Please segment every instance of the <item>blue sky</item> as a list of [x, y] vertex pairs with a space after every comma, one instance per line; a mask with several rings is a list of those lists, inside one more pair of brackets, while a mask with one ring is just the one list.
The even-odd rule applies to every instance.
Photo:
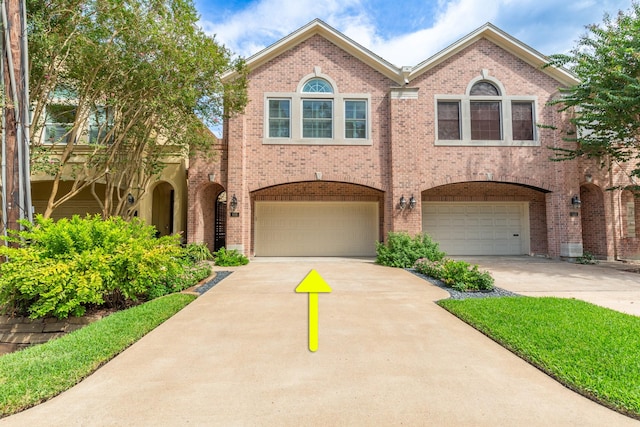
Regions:
[[546, 55], [566, 52], [576, 45], [578, 38], [586, 32], [585, 25], [602, 22], [605, 12], [614, 15], [620, 10], [628, 10], [633, 0], [409, 0], [193, 0], [201, 17], [200, 23], [203, 29], [236, 54], [245, 57], [249, 57], [316, 18], [320, 19], [398, 67], [416, 65], [487, 22], [490, 22], [531, 47]]

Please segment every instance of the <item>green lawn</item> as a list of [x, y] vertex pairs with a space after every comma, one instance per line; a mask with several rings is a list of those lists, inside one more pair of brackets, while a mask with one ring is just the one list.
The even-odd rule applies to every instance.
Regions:
[[37, 404], [50, 398], [73, 386], [108, 361], [173, 315], [196, 298], [192, 295], [180, 294], [171, 294], [114, 314], [58, 339], [36, 346], [0, 357], [0, 417], [6, 416]]
[[443, 300], [438, 303], [446, 309], [570, 388], [611, 408], [636, 418], [640, 418], [640, 318], [590, 304], [579, 300], [555, 298], [507, 297], [457, 300]]

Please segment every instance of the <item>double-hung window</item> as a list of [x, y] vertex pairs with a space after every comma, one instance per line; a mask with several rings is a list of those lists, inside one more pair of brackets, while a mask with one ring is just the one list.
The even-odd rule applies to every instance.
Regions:
[[302, 101], [303, 117], [303, 138], [332, 138], [333, 134], [333, 102], [330, 100], [305, 100]]
[[535, 125], [535, 104], [536, 98], [532, 96], [506, 96], [498, 85], [486, 80], [482, 80], [471, 85], [468, 94], [463, 96], [449, 95], [436, 95], [436, 137], [436, 145], [508, 145], [535, 146], [539, 145]]
[[363, 100], [347, 100], [345, 103], [345, 138], [350, 139], [367, 139], [367, 102]]
[[268, 122], [268, 134], [270, 138], [289, 138], [291, 133], [291, 101], [288, 99], [269, 99], [268, 104], [269, 117]]
[[112, 141], [112, 137], [107, 138], [113, 127], [114, 122], [113, 117], [113, 113], [108, 107], [97, 107], [93, 109], [89, 118], [89, 144], [105, 144]]
[[265, 93], [265, 134], [263, 140], [263, 144], [336, 145], [371, 145], [370, 128], [370, 94], [339, 94], [334, 82], [327, 78], [320, 77], [315, 73], [301, 81], [296, 92], [288, 93]]
[[76, 112], [76, 106], [67, 104], [50, 104], [46, 106], [45, 131], [43, 142], [47, 144], [66, 144], [68, 140], [72, 126], [75, 120]]

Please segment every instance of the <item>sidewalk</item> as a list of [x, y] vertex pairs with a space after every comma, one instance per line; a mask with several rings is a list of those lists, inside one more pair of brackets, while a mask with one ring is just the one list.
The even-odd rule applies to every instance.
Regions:
[[[378, 266], [369, 261], [308, 260], [263, 262], [259, 260], [237, 270], [197, 300], [72, 389], [36, 407], [0, 421], [1, 426], [387, 426], [395, 425], [466, 426], [636, 426], [640, 423], [605, 408], [569, 390], [432, 303], [448, 296], [447, 292], [403, 270]], [[319, 295], [319, 345], [317, 353], [307, 351], [307, 296], [293, 292], [296, 286], [313, 267], [333, 289], [333, 293]]]

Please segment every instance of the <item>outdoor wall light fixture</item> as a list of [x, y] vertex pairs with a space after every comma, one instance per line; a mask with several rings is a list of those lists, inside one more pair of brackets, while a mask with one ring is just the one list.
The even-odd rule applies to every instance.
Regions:
[[210, 173], [208, 176], [210, 182], [214, 182], [215, 180], [216, 174], [214, 173]]
[[231, 212], [235, 212], [237, 208], [238, 202], [238, 201], [235, 194], [231, 197], [230, 206]]
[[131, 205], [133, 205], [135, 201], [135, 199], [134, 197], [130, 192], [127, 196], [127, 202]]
[[571, 205], [576, 208], [578, 208], [581, 206], [581, 202], [578, 195], [574, 195], [571, 199]]
[[399, 201], [398, 209], [401, 211], [402, 211], [406, 208], [407, 204], [407, 200], [405, 199], [403, 195], [402, 195]]
[[411, 210], [415, 208], [417, 203], [417, 202], [413, 195], [412, 195], [409, 200], [409, 209]]

